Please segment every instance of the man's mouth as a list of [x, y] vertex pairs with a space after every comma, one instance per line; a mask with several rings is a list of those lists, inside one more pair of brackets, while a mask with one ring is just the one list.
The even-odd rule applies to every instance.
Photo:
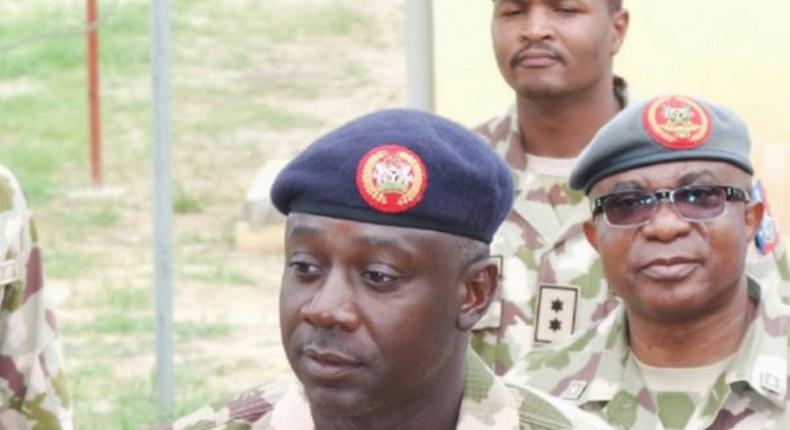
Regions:
[[562, 58], [554, 51], [546, 49], [531, 48], [529, 49], [523, 49], [514, 56], [511, 61], [511, 67], [514, 68], [518, 67], [533, 68], [542, 68], [549, 67], [562, 62]]
[[685, 257], [673, 257], [671, 258], [660, 258], [654, 259], [642, 266], [640, 271], [646, 276], [651, 279], [664, 282], [681, 280], [691, 274], [701, 264], [696, 260]]
[[305, 360], [305, 369], [311, 376], [321, 379], [332, 379], [341, 377], [354, 370], [362, 365], [360, 361], [342, 352], [328, 349], [307, 346], [303, 349], [303, 353]]

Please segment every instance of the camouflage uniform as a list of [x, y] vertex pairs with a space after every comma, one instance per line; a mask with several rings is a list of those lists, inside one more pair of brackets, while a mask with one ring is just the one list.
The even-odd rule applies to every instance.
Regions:
[[[535, 346], [564, 338], [587, 327], [606, 316], [620, 301], [609, 294], [600, 259], [583, 234], [582, 225], [590, 216], [590, 205], [583, 192], [570, 189], [567, 178], [539, 175], [527, 169], [515, 106], [503, 116], [492, 119], [476, 129], [511, 166], [516, 192], [513, 209], [499, 230], [492, 244], [492, 254], [501, 261], [503, 277], [499, 300], [493, 303], [488, 312], [474, 328], [472, 346], [498, 374], [503, 374]], [[778, 242], [771, 253], [764, 255], [754, 246], [750, 250], [746, 270], [763, 284], [773, 286], [790, 283], [790, 268], [783, 242]], [[616, 94], [622, 105], [626, 102], [624, 81], [615, 79]], [[790, 286], [781, 286], [783, 295], [790, 293]], [[551, 306], [558, 298], [562, 304]]]
[[790, 392], [787, 387], [790, 359], [790, 307], [781, 302], [778, 295], [761, 291], [759, 284], [750, 278], [748, 288], [749, 298], [758, 304], [756, 314], [731, 362], [715, 381], [707, 398], [693, 399], [693, 394], [669, 392], [656, 393], [648, 390], [629, 348], [625, 315], [622, 307], [595, 326], [571, 339], [532, 352], [508, 373], [507, 379], [524, 383], [574, 402], [583, 409], [594, 412], [607, 419], [613, 427], [623, 429], [701, 429], [718, 430], [741, 429], [747, 430], [790, 429]]
[[[457, 430], [516, 430], [583, 429], [587, 430], [606, 429], [610, 428], [598, 418], [577, 409], [570, 404], [530, 389], [506, 385], [488, 369], [476, 355], [470, 352], [467, 356], [467, 366], [464, 395], [460, 408]], [[314, 428], [308, 402], [305, 398], [300, 384], [292, 379], [258, 388], [237, 396], [227, 402], [203, 408], [160, 429], [185, 430], [242, 430], [246, 429], [269, 430], [306, 430]]]
[[44, 283], [41, 253], [37, 243], [36, 231], [26, 201], [18, 183], [8, 170], [0, 166], [0, 259], [0, 350], [0, 429], [73, 429], [72, 420], [71, 401], [66, 387], [54, 313], [47, 305], [44, 295]]

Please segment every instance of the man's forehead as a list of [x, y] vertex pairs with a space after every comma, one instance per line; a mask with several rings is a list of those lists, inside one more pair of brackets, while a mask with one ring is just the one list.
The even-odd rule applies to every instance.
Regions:
[[707, 185], [714, 184], [741, 185], [741, 182], [748, 181], [748, 174], [725, 162], [704, 160], [696, 160], [692, 161], [682, 161], [656, 164], [632, 169], [612, 175], [598, 182], [591, 190], [591, 194], [600, 195], [630, 189], [653, 189], [703, 184]]
[[492, 0], [495, 5], [499, 4], [510, 3], [520, 4], [521, 5], [531, 3], [544, 3], [551, 4], [572, 2], [583, 3], [594, 3], [598, 2], [605, 3], [611, 6], [618, 5], [621, 3], [616, 0]]
[[451, 235], [439, 232], [412, 228], [371, 223], [340, 218], [329, 217], [297, 212], [293, 212], [288, 215], [286, 233], [287, 239], [309, 236], [325, 236], [330, 238], [340, 235], [352, 236], [361, 241], [373, 244], [394, 245], [401, 242], [417, 240], [424, 241], [436, 241], [445, 236], [451, 237]]
[[371, 228], [375, 230], [379, 229], [377, 225], [357, 221], [298, 212], [291, 212], [287, 218], [287, 222], [286, 237], [313, 236], [318, 236], [332, 234], [338, 231], [350, 231], [365, 230]]

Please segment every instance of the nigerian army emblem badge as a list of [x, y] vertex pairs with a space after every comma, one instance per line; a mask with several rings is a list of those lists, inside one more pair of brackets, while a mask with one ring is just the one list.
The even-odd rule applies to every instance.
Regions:
[[665, 96], [654, 99], [643, 111], [643, 122], [645, 128], [652, 138], [665, 147], [672, 149], [693, 149], [703, 144], [710, 135], [711, 127], [710, 116], [703, 106], [689, 98], [680, 96]]
[[356, 181], [359, 193], [368, 204], [379, 211], [387, 213], [398, 213], [403, 212], [413, 207], [421, 201], [426, 188], [428, 179], [426, 168], [420, 157], [409, 149], [399, 145], [383, 145], [370, 149], [360, 161], [357, 168]]

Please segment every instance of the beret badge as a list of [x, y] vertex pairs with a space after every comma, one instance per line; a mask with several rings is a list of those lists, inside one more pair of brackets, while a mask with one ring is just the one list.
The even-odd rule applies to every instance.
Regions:
[[681, 96], [665, 96], [656, 98], [645, 107], [643, 113], [643, 126], [651, 137], [657, 142], [668, 149], [679, 150], [692, 149], [704, 144], [710, 135], [711, 129], [710, 115], [704, 107], [690, 98]]
[[390, 144], [375, 147], [371, 149], [363, 156], [358, 165], [356, 175], [357, 188], [361, 196], [368, 205], [381, 212], [393, 214], [404, 212], [417, 205], [422, 199], [427, 186], [428, 178], [425, 165], [420, 157], [409, 149], [400, 145]]

